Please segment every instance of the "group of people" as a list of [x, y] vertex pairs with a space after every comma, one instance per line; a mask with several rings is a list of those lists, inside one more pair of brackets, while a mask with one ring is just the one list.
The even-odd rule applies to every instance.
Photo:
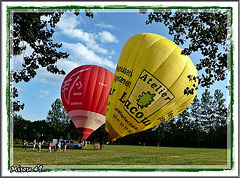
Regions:
[[[41, 152], [42, 144], [44, 144], [44, 147], [46, 143], [43, 139], [42, 143], [39, 139], [38, 145], [35, 138], [33, 141], [33, 146], [32, 150], [36, 150], [35, 149], [37, 145], [37, 152]], [[20, 145], [24, 146], [22, 148], [22, 150], [26, 150], [26, 146], [28, 143], [25, 139], [23, 143], [21, 139]], [[52, 146], [50, 147], [53, 147], [53, 144], [52, 143], [48, 144]]]
[[[60, 141], [56, 143], [55, 147], [54, 148], [53, 142], [50, 142], [49, 144], [48, 151], [51, 152], [53, 151], [53, 148], [55, 152], [61, 151], [61, 142]], [[67, 146], [67, 144], [66, 139], [63, 144], [64, 152], [66, 152]]]
[[[61, 151], [61, 142], [59, 141], [56, 145], [56, 151]], [[67, 147], [67, 143], [65, 139], [63, 143], [64, 152], [66, 152]]]
[[[61, 142], [60, 141], [56, 143], [54, 150], [55, 152], [60, 151], [61, 151]], [[49, 144], [49, 152], [51, 152], [53, 147], [53, 143], [51, 147]]]
[[[54, 148], [52, 141], [49, 145], [49, 150], [47, 151], [52, 152], [53, 147], [55, 152], [60, 151], [61, 151], [61, 143], [62, 142], [58, 141], [55, 146]], [[65, 152], [67, 148], [67, 144], [66, 139], [63, 144], [64, 146], [64, 152]]]
[[[55, 152], [56, 151], [61, 151], [61, 149], [62, 145], [60, 141], [59, 140], [55, 146], [54, 147], [53, 142], [50, 142], [48, 146], [48, 151], [51, 152], [52, 152], [53, 148]], [[32, 150], [35, 150], [37, 145], [37, 152], [41, 152], [42, 146], [43, 143], [45, 147], [46, 142], [43, 140], [42, 142], [39, 140], [38, 144], [35, 138], [33, 141], [33, 146]], [[26, 151], [26, 145], [28, 144], [26, 140], [25, 139], [23, 143], [21, 139], [20, 145], [23, 145], [22, 149], [24, 150], [25, 149]], [[67, 143], [65, 139], [63, 142], [63, 151], [66, 152], [67, 147]], [[85, 142], [84, 146], [86, 144]]]
[[[41, 152], [41, 146], [42, 144], [40, 140], [38, 143], [38, 148], [37, 152]], [[34, 139], [33, 144], [33, 150], [35, 150], [36, 144], [36, 139]], [[43, 140], [43, 142], [44, 142], [44, 141]]]

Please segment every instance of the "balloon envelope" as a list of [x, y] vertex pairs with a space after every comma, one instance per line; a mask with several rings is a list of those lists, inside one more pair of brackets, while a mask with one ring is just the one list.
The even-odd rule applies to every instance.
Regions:
[[[110, 142], [127, 135], [146, 130], [162, 123], [176, 116], [186, 109], [194, 99], [198, 83], [198, 75], [193, 63], [189, 57], [181, 54], [182, 49], [171, 41], [162, 36], [149, 33], [141, 33], [130, 38], [123, 47], [114, 76], [108, 101], [105, 129], [109, 134], [108, 142]], [[184, 92], [187, 87], [190, 92], [184, 93]]]
[[89, 135], [102, 125], [105, 123], [106, 108], [110, 89], [114, 74], [108, 70], [102, 67], [93, 65], [83, 65], [72, 70], [65, 78], [62, 84], [61, 89], [61, 96], [62, 102], [72, 121], [83, 139], [87, 139]]

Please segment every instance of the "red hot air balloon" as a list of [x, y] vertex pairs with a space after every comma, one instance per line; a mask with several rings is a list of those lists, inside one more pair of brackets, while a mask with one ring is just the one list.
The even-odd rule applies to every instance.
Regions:
[[62, 84], [61, 89], [61, 96], [62, 102], [65, 108], [78, 131], [82, 138], [83, 139], [87, 139], [91, 133], [105, 123], [105, 117], [108, 98], [114, 74], [108, 70], [102, 67], [94, 65], [84, 65], [76, 68], [71, 71], [65, 78]]

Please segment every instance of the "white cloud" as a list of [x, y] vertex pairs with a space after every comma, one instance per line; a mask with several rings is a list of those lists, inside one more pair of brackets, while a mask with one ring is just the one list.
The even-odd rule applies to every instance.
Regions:
[[38, 97], [41, 98], [49, 95], [49, 91], [45, 90], [40, 90], [40, 93]]
[[83, 45], [84, 44], [78, 43], [74, 44], [68, 43], [63, 43], [63, 48], [65, 48], [71, 51], [74, 58], [75, 58], [82, 61], [94, 63], [93, 64], [101, 65], [109, 67], [113, 69], [115, 69], [116, 65], [111, 61], [105, 58], [103, 58], [95, 54], [96, 53]]
[[[105, 43], [115, 42], [118, 41], [110, 32], [104, 31], [100, 33], [91, 33], [85, 32], [81, 29], [77, 29], [77, 26], [84, 23], [78, 16], [72, 16], [68, 15], [63, 15], [60, 22], [57, 25], [58, 28], [61, 29], [61, 33], [67, 35], [69, 38], [81, 40], [84, 43], [76, 43], [72, 44], [70, 43], [62, 42], [63, 46], [62, 47], [63, 50], [68, 50], [70, 54], [67, 60], [61, 59], [56, 64], [59, 69], [63, 69], [66, 73], [68, 73], [75, 68], [81, 65], [88, 64], [93, 64], [98, 65], [112, 69], [116, 69], [116, 65], [111, 60], [111, 55], [115, 52], [112, 50], [108, 50], [100, 46], [97, 42], [98, 41]], [[41, 82], [47, 84], [57, 85], [61, 85], [61, 83], [64, 79], [66, 75], [54, 74], [47, 71], [46, 68], [39, 68], [37, 71], [37, 76], [32, 81]], [[13, 65], [14, 70], [20, 69], [23, 61], [23, 55], [20, 55], [15, 57], [14, 56]], [[25, 55], [30, 55], [32, 52], [32, 50], [26, 42], [27, 48]], [[106, 57], [99, 56], [98, 53], [104, 54]], [[43, 97], [44, 95], [40, 93], [39, 97]], [[45, 16], [44, 19], [48, 19]]]
[[117, 43], [118, 41], [114, 35], [113, 35], [109, 32], [105, 31], [98, 33], [94, 33], [84, 32], [83, 29], [80, 29], [76, 27], [81, 24], [81, 22], [80, 17], [72, 16], [62, 16], [65, 18], [62, 18], [60, 22], [56, 26], [62, 30], [61, 32], [66, 35], [70, 38], [74, 39], [78, 39], [85, 43], [86, 46], [96, 52], [103, 54], [107, 54], [108, 52], [108, 50], [107, 49], [100, 46], [101, 45], [97, 43], [97, 40], [100, 40], [100, 42], [105, 43], [113, 43], [111, 42]]
[[66, 13], [61, 17], [61, 18], [59, 22], [57, 23], [57, 27], [63, 30], [63, 29], [68, 30], [68, 29], [72, 30], [70, 29], [75, 29], [77, 26], [83, 24], [81, 23], [85, 23], [81, 17], [80, 16], [70, 15]]
[[105, 31], [101, 32], [99, 34], [100, 41], [103, 43], [118, 43], [119, 42], [116, 37], [109, 32]]
[[71, 38], [76, 38], [80, 40], [81, 40], [86, 43], [86, 46], [97, 52], [104, 54], [108, 53], [107, 49], [100, 47], [98, 43], [97, 45], [96, 39], [98, 38], [96, 34], [85, 32], [81, 29], [63, 29], [63, 33], [65, 33], [67, 35], [73, 37]]
[[[46, 68], [42, 68], [38, 69], [36, 78], [34, 78], [34, 80], [39, 81], [46, 84], [59, 85], [61, 85], [61, 83], [65, 77], [66, 75], [57, 74], [53, 74], [47, 71]], [[80, 63], [74, 62], [67, 60], [59, 60], [56, 65], [59, 67], [57, 68], [64, 70], [66, 73], [67, 74], [72, 70], [77, 67], [80, 66]]]
[[[67, 43], [63, 43], [63, 48], [70, 50], [72, 55], [68, 57], [75, 60], [76, 58], [76, 61], [64, 60], [59, 60], [56, 65], [57, 65], [59, 69], [63, 69], [66, 73], [67, 74], [72, 70], [77, 67], [86, 64], [93, 64], [105, 67], [110, 67], [108, 68], [114, 69], [116, 68], [116, 64], [109, 60], [101, 57], [97, 55], [91, 50], [86, 47], [80, 43], [74, 44]], [[37, 82], [41, 82], [45, 84], [49, 84], [61, 86], [62, 83], [66, 75], [57, 74], [53, 74], [47, 71], [46, 68], [39, 68], [37, 71], [37, 76], [32, 80]], [[42, 95], [38, 97], [42, 97], [45, 95], [41, 94]]]
[[105, 28], [112, 29], [115, 27], [113, 25], [102, 23], [104, 22], [100, 22], [100, 23], [93, 25], [100, 28]]
[[79, 62], [75, 62], [67, 60], [59, 60], [57, 64], [57, 66], [61, 69], [62, 69], [67, 73], [68, 73], [75, 68], [81, 65]]

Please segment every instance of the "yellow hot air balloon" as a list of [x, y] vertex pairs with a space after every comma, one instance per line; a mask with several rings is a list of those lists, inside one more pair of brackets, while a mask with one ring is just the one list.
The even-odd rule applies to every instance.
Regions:
[[[189, 57], [181, 54], [182, 49], [173, 42], [162, 36], [150, 33], [141, 33], [131, 37], [126, 43], [123, 48], [120, 56], [111, 87], [106, 114], [106, 119], [105, 130], [109, 133], [108, 142], [112, 142], [119, 138], [123, 137], [127, 135], [146, 130], [165, 122], [170, 119], [176, 116], [186, 109], [191, 103], [195, 97], [198, 83], [198, 75], [194, 65]], [[184, 92], [189, 91], [189, 93]]]

